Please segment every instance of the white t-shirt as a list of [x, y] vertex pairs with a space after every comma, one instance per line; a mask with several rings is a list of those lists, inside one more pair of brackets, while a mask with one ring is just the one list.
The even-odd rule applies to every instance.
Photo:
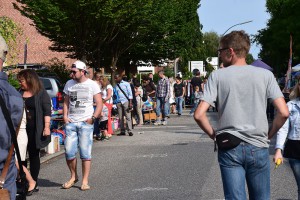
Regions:
[[82, 83], [79, 83], [74, 80], [69, 80], [66, 84], [64, 88], [64, 93], [69, 96], [69, 103], [68, 118], [73, 122], [78, 122], [85, 121], [90, 118], [91, 118], [94, 112], [93, 105], [93, 96], [99, 93], [100, 93], [100, 89], [97, 83], [91, 80], [92, 79], [88, 79]]
[[102, 99], [106, 99], [107, 97], [107, 90], [110, 89], [111, 89], [111, 98], [107, 101], [105, 102], [108, 103], [113, 104], [113, 97], [112, 99], [113, 93], [113, 89], [112, 85], [108, 84], [106, 88], [101, 88], [101, 91]]

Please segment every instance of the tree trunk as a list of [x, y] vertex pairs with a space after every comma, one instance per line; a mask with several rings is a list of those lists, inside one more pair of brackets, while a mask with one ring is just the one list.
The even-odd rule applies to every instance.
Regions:
[[115, 83], [114, 77], [117, 72], [117, 66], [116, 65], [118, 58], [114, 56], [112, 57], [111, 68], [111, 83], [114, 87]]

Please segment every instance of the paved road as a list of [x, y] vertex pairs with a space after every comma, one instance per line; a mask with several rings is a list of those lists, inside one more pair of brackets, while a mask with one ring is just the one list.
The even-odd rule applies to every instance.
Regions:
[[[217, 155], [213, 150], [213, 142], [199, 129], [191, 116], [187, 115], [187, 110], [183, 116], [179, 117], [174, 115], [171, 117], [167, 126], [158, 126], [148, 125], [138, 129], [134, 129], [135, 133], [133, 137], [124, 136], [119, 137], [115, 136], [109, 141], [105, 142], [94, 142], [93, 153], [92, 170], [90, 176], [90, 184], [92, 188], [90, 191], [80, 191], [80, 182], [72, 188], [68, 190], [60, 189], [61, 184], [69, 179], [69, 172], [65, 162], [64, 155], [52, 159], [42, 164], [40, 176], [40, 191], [27, 199], [35, 199], [42, 200], [59, 199], [70, 200], [83, 199], [88, 200], [93, 199], [116, 200], [202, 200], [223, 199], [223, 190], [217, 160]], [[287, 163], [285, 163], [274, 171], [272, 163], [271, 180], [272, 199], [296, 199], [296, 184]], [[209, 117], [214, 121], [216, 117], [216, 113], [209, 113]], [[273, 152], [270, 150], [270, 159], [272, 159]], [[78, 170], [81, 173], [81, 164]]]

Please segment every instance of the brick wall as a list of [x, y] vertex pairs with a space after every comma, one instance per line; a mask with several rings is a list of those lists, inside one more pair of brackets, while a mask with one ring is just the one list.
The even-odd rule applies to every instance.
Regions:
[[23, 31], [23, 35], [18, 38], [20, 42], [18, 44], [18, 52], [19, 52], [17, 60], [19, 64], [24, 64], [24, 44], [26, 43], [26, 39], [28, 39], [27, 56], [27, 63], [40, 63], [45, 62], [52, 58], [56, 57], [60, 60], [64, 60], [66, 65], [69, 66], [75, 61], [72, 59], [66, 58], [67, 53], [56, 52], [49, 50], [49, 46], [51, 46], [51, 41], [47, 38], [38, 33], [36, 29], [33, 25], [33, 21], [21, 15], [19, 11], [14, 8], [12, 3], [16, 0], [1, 0], [0, 7], [0, 16], [6, 16], [13, 20], [17, 24], [20, 26]]

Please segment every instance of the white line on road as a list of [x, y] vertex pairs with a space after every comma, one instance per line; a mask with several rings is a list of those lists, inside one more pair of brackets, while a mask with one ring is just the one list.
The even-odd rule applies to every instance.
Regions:
[[177, 128], [184, 128], [188, 126], [183, 126], [171, 125], [167, 125], [165, 126], [144, 126], [140, 128], [136, 128], [139, 130], [142, 129], [149, 129], [158, 128], [161, 127], [159, 128], [163, 127], [167, 127], [174, 128], [172, 127]]
[[135, 157], [140, 158], [161, 158], [169, 156], [166, 154], [149, 154], [147, 155], [138, 155]]
[[144, 188], [141, 188], [132, 190], [133, 192], [137, 192], [150, 191], [157, 191], [168, 190], [168, 188], [157, 188], [148, 187]]

